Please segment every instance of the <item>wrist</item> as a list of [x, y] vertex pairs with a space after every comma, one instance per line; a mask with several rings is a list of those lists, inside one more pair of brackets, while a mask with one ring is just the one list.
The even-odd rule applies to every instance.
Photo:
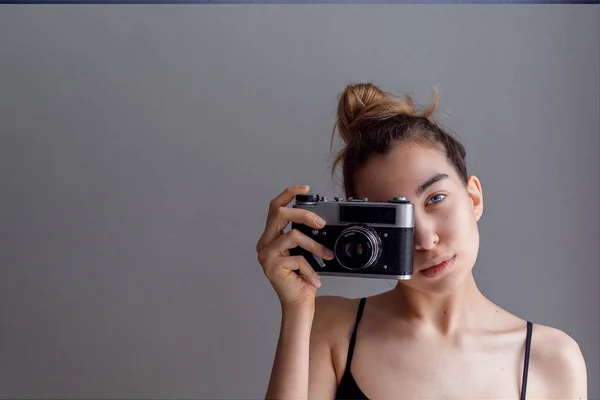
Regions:
[[281, 308], [283, 315], [288, 316], [313, 316], [315, 309], [315, 302], [313, 298], [309, 300], [305, 300], [300, 302], [288, 303], [281, 303]]

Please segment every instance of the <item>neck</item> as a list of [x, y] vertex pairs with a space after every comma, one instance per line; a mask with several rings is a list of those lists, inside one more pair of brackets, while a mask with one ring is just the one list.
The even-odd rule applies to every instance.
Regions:
[[426, 330], [444, 336], [449, 336], [463, 330], [473, 328], [480, 322], [482, 316], [491, 304], [478, 289], [473, 274], [469, 273], [462, 285], [449, 293], [435, 293], [427, 292], [399, 283], [390, 293], [394, 298], [394, 303], [399, 305], [398, 310], [404, 320], [419, 326]]

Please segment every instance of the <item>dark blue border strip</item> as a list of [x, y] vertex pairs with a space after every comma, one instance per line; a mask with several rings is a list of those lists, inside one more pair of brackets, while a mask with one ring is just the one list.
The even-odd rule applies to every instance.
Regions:
[[600, 0], [57, 0], [40, 1], [26, 0], [4, 1], [0, 0], [0, 4], [600, 4]]

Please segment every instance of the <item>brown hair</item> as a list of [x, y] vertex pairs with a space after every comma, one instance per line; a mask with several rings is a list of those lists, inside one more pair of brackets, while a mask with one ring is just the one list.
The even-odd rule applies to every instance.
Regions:
[[439, 100], [439, 92], [436, 88], [433, 103], [418, 114], [411, 96], [396, 97], [381, 90], [371, 83], [349, 84], [339, 96], [338, 112], [331, 143], [333, 143], [336, 127], [345, 146], [336, 154], [332, 169], [333, 174], [340, 161], [342, 164], [343, 184], [346, 197], [356, 197], [354, 181], [356, 171], [373, 155], [384, 155], [389, 153], [399, 141], [403, 141], [431, 145], [443, 151], [449, 162], [455, 169], [464, 184], [467, 182], [466, 153], [463, 145], [429, 118], [436, 108]]

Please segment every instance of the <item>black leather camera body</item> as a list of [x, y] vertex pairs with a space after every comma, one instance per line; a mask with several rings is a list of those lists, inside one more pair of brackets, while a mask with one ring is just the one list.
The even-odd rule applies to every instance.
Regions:
[[296, 195], [293, 207], [309, 210], [325, 220], [327, 224], [321, 229], [315, 229], [303, 224], [292, 223], [292, 229], [297, 229], [317, 242], [322, 244], [334, 252], [335, 258], [331, 260], [325, 260], [298, 246], [290, 250], [290, 255], [302, 255], [319, 275], [325, 275], [404, 280], [411, 279], [413, 271], [414, 221], [414, 205], [403, 197], [394, 197], [385, 202], [370, 202], [366, 199], [336, 198], [331, 202], [317, 194]]

